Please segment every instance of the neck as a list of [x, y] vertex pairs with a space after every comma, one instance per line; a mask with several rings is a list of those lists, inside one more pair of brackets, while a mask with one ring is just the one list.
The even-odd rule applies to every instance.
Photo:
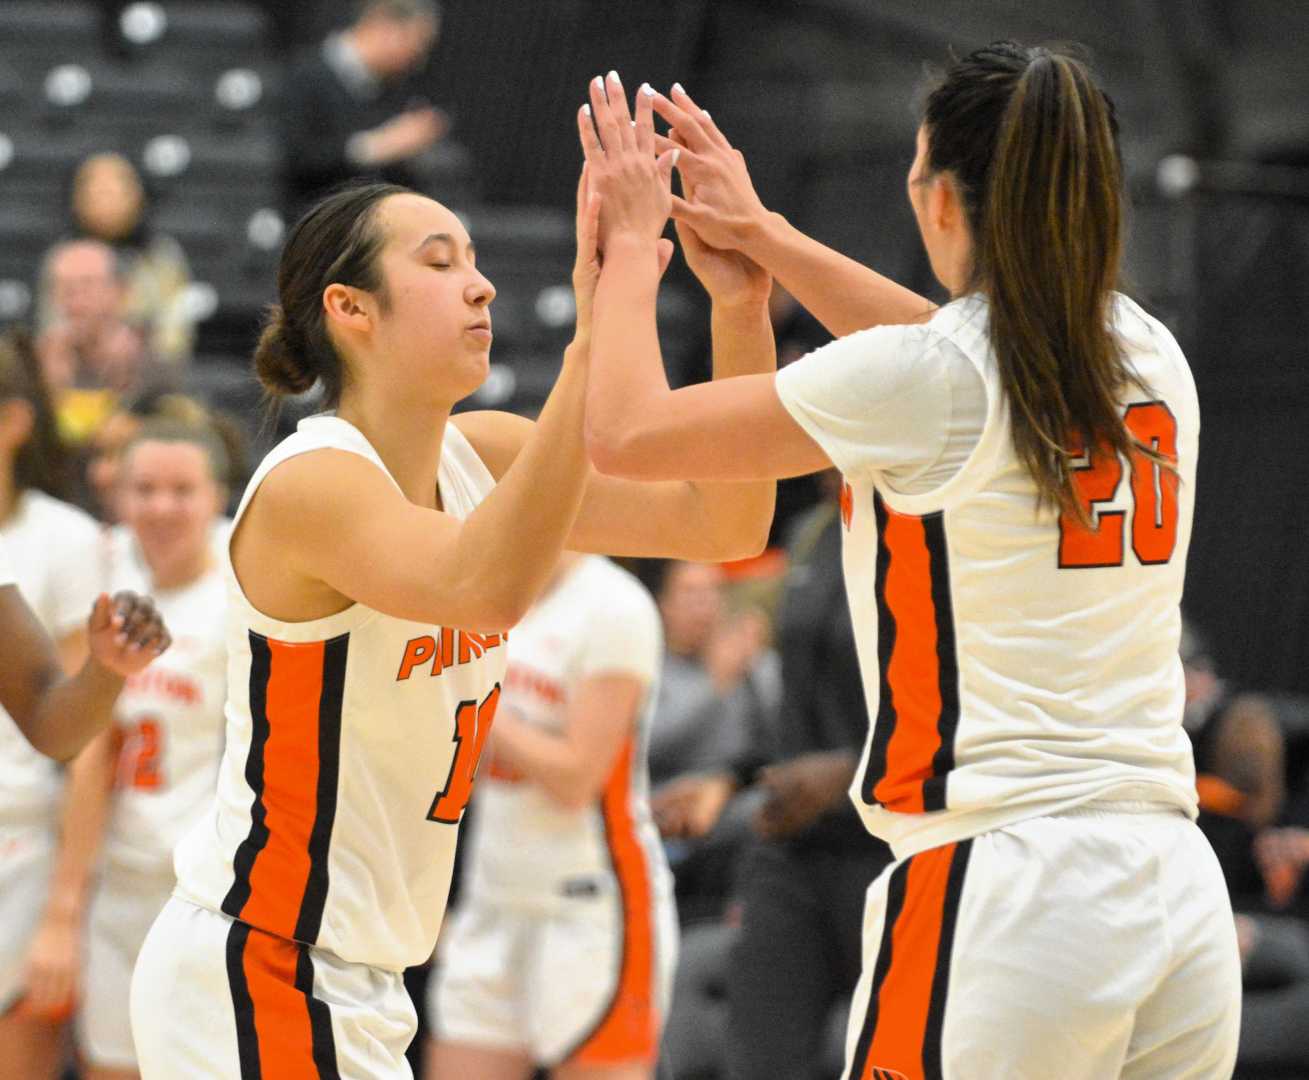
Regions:
[[442, 447], [450, 406], [446, 405], [434, 409], [430, 401], [418, 400], [405, 401], [397, 396], [385, 397], [361, 388], [346, 394], [336, 414], [360, 430], [377, 452], [408, 500], [418, 506], [439, 509], [437, 479]]
[[213, 556], [208, 543], [188, 559], [180, 561], [175, 565], [165, 568], [151, 567], [152, 586], [155, 591], [166, 591], [185, 587], [200, 579], [213, 565]]

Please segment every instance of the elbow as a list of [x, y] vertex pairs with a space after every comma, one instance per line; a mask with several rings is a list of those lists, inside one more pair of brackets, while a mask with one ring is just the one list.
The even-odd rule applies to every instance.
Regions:
[[625, 430], [614, 424], [605, 425], [597, 424], [588, 416], [585, 426], [585, 444], [588, 456], [595, 469], [601, 474], [621, 479], [648, 480], [658, 478], [647, 474], [636, 439], [630, 428]]

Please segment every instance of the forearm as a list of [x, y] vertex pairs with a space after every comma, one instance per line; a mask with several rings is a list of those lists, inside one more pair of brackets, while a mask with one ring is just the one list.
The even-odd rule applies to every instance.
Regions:
[[472, 570], [465, 576], [480, 608], [486, 610], [488, 619], [502, 625], [467, 629], [504, 630], [518, 621], [548, 581], [576, 517], [589, 471], [583, 433], [586, 380], [586, 349], [576, 342], [566, 351], [563, 369], [530, 437], [492, 492], [463, 523], [453, 565]]
[[106, 729], [112, 721], [112, 710], [123, 685], [123, 678], [90, 658], [76, 675], [51, 682], [40, 695], [28, 725], [24, 726], [24, 733], [36, 749], [58, 760], [67, 761], [76, 756], [96, 734]]
[[[776, 346], [766, 298], [758, 302], [736, 306], [714, 303], [711, 314], [711, 333], [714, 380], [776, 371]], [[773, 479], [724, 483], [692, 482], [702, 514], [702, 528], [711, 534], [729, 539], [748, 538], [752, 547], [762, 549], [766, 543], [775, 508], [776, 483]]]
[[838, 337], [882, 324], [904, 324], [924, 320], [937, 305], [867, 267], [814, 240], [789, 224], [781, 215], [773, 213], [758, 223], [743, 240], [743, 251], [771, 273], [829, 332]]
[[105, 731], [88, 745], [70, 766], [66, 782], [59, 848], [50, 884], [47, 914], [73, 922], [80, 921], [85, 911], [88, 886], [100, 847], [109, 812], [115, 767], [114, 742], [112, 731]]
[[563, 735], [536, 728], [507, 711], [496, 720], [494, 728], [494, 751], [497, 761], [515, 770], [543, 789], [551, 799], [566, 809], [580, 808], [596, 797], [603, 778], [594, 778], [580, 749]]

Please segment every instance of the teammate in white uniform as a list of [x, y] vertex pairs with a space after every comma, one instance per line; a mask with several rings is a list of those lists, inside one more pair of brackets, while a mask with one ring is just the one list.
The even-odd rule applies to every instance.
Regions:
[[560, 1077], [582, 1074], [600, 1080], [650, 1077], [675, 965], [677, 924], [670, 872], [649, 811], [645, 748], [662, 651], [662, 630], [653, 600], [636, 579], [604, 558], [566, 555], [548, 591], [515, 629], [488, 771], [479, 784], [476, 819], [465, 856], [462, 898], [441, 945], [442, 963], [428, 990], [430, 1029], [437, 1034], [427, 1056], [432, 1077], [476, 1076], [485, 1080], [526, 1080], [539, 1065]]
[[[1076, 59], [1001, 42], [958, 61], [929, 100], [907, 189], [934, 270], [955, 299], [942, 309], [802, 236], [758, 204], [741, 158], [689, 96], [639, 93], [635, 130], [622, 97], [593, 84], [582, 144], [607, 213], [587, 416], [593, 458], [602, 472], [715, 479], [789, 476], [835, 465], [844, 472], [845, 573], [871, 720], [869, 741], [851, 793], [870, 829], [890, 841], [898, 860], [869, 888], [862, 978], [853, 1002], [847, 1045], [847, 1078], [1229, 1077], [1234, 1062], [1241, 984], [1232, 916], [1216, 858], [1195, 826], [1194, 771], [1182, 721], [1179, 605], [1191, 526], [1199, 416], [1192, 376], [1170, 332], [1115, 292], [1123, 192], [1112, 107]], [[654, 107], [674, 126], [687, 200], [675, 203], [680, 227], [768, 268], [841, 339], [778, 374], [670, 392], [659, 368], [650, 253], [674, 201], [638, 139]]]
[[521, 618], [552, 573], [562, 546], [636, 553], [674, 551], [708, 559], [744, 554], [762, 545], [772, 508], [772, 484], [636, 484], [594, 478], [584, 453], [582, 423], [599, 204], [579, 188], [578, 335], [538, 424], [500, 413], [448, 413], [487, 376], [492, 286], [476, 267], [472, 243], [457, 216], [429, 199], [386, 185], [368, 185], [331, 195], [306, 215], [288, 237], [279, 272], [280, 300], [255, 356], [260, 375], [273, 393], [301, 392], [322, 379], [332, 413], [308, 419], [256, 469], [236, 515], [228, 562], [228, 728], [215, 805], [177, 849], [178, 889], [147, 936], [132, 982], [132, 1024], [143, 1077], [405, 1077], [415, 1019], [400, 973], [430, 956], [442, 920], [457, 830], [502, 691], [506, 632]]
[[85, 1080], [129, 1080], [137, 1075], [128, 1008], [131, 974], [145, 934], [174, 889], [173, 851], [179, 839], [212, 803], [223, 736], [223, 708], [226, 697], [225, 582], [212, 550], [211, 534], [226, 496], [219, 479], [227, 474], [225, 447], [211, 428], [175, 422], [148, 421], [125, 450], [120, 501], [125, 525], [115, 530], [109, 579], [117, 586], [150, 590], [176, 638], [168, 656], [128, 682], [117, 707], [117, 726], [86, 751], [88, 769], [98, 772], [100, 792], [114, 791], [104, 835], [100, 875], [91, 905], [76, 1031]]
[[[108, 596], [103, 596], [100, 530], [89, 516], [41, 490], [55, 485], [59, 452], [53, 417], [32, 356], [21, 340], [0, 341], [0, 541], [7, 553], [6, 580], [18, 588], [0, 588], [0, 639], [6, 643], [0, 662], [0, 858], [0, 1056], [0, 1077], [39, 1078], [58, 1074], [62, 1049], [58, 1031], [72, 1004], [87, 878], [83, 836], [60, 826], [63, 780], [58, 765], [29, 744], [24, 732], [46, 751], [68, 759], [94, 731], [105, 726], [122, 681], [103, 669], [107, 659], [121, 665], [124, 650], [112, 645]], [[49, 638], [58, 650], [58, 664], [70, 673], [83, 666], [90, 651], [96, 658], [86, 665], [61, 710], [58, 730], [52, 728], [38, 691], [53, 684]], [[127, 670], [136, 670], [153, 658], [153, 650], [134, 656]], [[95, 604], [97, 616], [88, 623], [87, 612]], [[114, 631], [125, 624], [120, 613]]]

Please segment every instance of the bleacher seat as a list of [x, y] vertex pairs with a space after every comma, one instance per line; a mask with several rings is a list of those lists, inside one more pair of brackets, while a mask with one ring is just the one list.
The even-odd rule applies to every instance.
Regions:
[[73, 0], [60, 0], [56, 4], [39, 0], [5, 0], [0, 6], [0, 37], [6, 62], [21, 71], [45, 70], [53, 64], [74, 61], [96, 55], [101, 40], [101, 17], [94, 5]]
[[162, 56], [183, 58], [192, 71], [210, 72], [256, 61], [266, 56], [269, 37], [268, 21], [265, 13], [253, 4], [227, 1], [220, 3], [193, 0], [189, 2], [143, 3], [127, 5], [120, 18], [119, 28], [126, 45], [136, 56], [153, 59]]

